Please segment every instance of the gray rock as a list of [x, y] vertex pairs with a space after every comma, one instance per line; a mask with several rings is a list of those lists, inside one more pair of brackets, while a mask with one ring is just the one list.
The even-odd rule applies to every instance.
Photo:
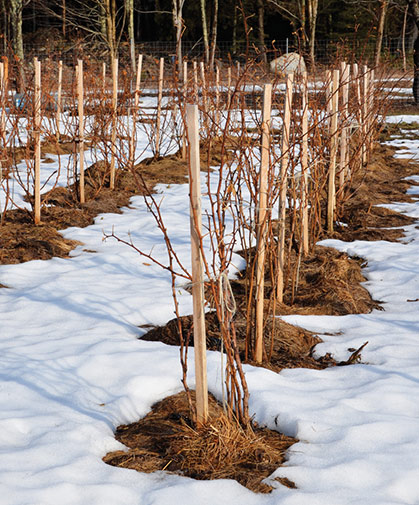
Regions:
[[270, 66], [271, 72], [284, 76], [290, 73], [300, 74], [306, 71], [306, 67], [304, 59], [300, 54], [294, 52], [292, 53], [285, 54], [280, 57], [275, 59], [270, 62]]

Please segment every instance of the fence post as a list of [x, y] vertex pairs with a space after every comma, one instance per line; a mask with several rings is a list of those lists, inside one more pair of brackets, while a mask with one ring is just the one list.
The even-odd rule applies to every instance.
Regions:
[[339, 84], [339, 70], [333, 70], [332, 94], [331, 101], [330, 142], [330, 157], [329, 164], [328, 187], [327, 225], [328, 232], [333, 232], [334, 226], [334, 216], [336, 204], [336, 185], [335, 181], [336, 173], [336, 162], [338, 139], [337, 140], [338, 132], [338, 118]]
[[118, 59], [113, 57], [112, 62], [112, 82], [113, 86], [112, 97], [112, 121], [111, 144], [111, 152], [110, 175], [110, 189], [115, 189], [115, 169], [116, 147], [116, 136], [117, 114], [117, 105], [118, 83]]
[[227, 70], [227, 105], [226, 109], [229, 110], [231, 105], [231, 66], [229, 66]]
[[367, 150], [366, 143], [367, 145], [368, 126], [368, 99], [369, 77], [368, 65], [363, 65], [362, 70], [362, 105], [361, 114], [362, 120], [361, 124], [362, 132], [362, 145], [361, 149], [362, 155], [362, 164], [364, 167], [367, 163]]
[[60, 139], [60, 125], [62, 96], [62, 83], [63, 67], [63, 63], [61, 59], [58, 64], [58, 85], [57, 92], [56, 115], [56, 126], [57, 124], [56, 139], [58, 143]]
[[130, 138], [129, 162], [129, 166], [133, 171], [135, 162], [135, 151], [136, 129], [138, 113], [139, 100], [141, 79], [142, 65], [143, 55], [139, 53], [138, 60], [136, 78], [136, 83], [134, 95], [134, 104], [132, 114], [132, 130]]
[[288, 178], [289, 145], [291, 110], [293, 95], [293, 89], [294, 73], [287, 74], [283, 124], [281, 148], [280, 193], [278, 223], [278, 261], [277, 284], [277, 301], [283, 303], [284, 279], [285, 242], [286, 212], [286, 202]]
[[215, 82], [216, 90], [216, 95], [215, 106], [216, 110], [215, 117], [216, 128], [220, 128], [220, 76], [219, 67], [217, 63], [216, 64], [216, 84]]
[[105, 95], [106, 87], [106, 62], [103, 62], [102, 65], [102, 94]]
[[201, 60], [200, 64], [201, 82], [202, 103], [205, 116], [205, 121], [208, 122], [208, 115], [207, 117], [208, 111], [207, 92], [206, 88], [205, 69], [204, 64]]
[[307, 72], [302, 72], [302, 88], [301, 92], [302, 98], [302, 131], [301, 154], [301, 167], [302, 195], [301, 208], [302, 206], [302, 238], [303, 254], [307, 255], [309, 251], [308, 211], [308, 76]]
[[339, 183], [340, 189], [342, 192], [346, 180], [348, 176], [349, 151], [348, 146], [348, 125], [347, 127], [349, 104], [349, 90], [350, 68], [346, 62], [341, 62], [341, 78], [342, 100], [342, 123], [340, 145], [340, 154], [339, 177]]
[[[360, 82], [359, 67], [357, 63], [354, 63], [352, 66], [353, 81], [355, 89], [356, 105], [356, 118], [358, 123], [357, 127], [358, 133], [356, 137], [359, 143], [360, 138], [362, 143], [362, 108], [361, 97]], [[362, 150], [359, 144], [356, 147], [356, 156], [354, 156], [354, 170], [358, 165], [362, 167]]]
[[[187, 61], [183, 61], [183, 84], [182, 93], [183, 103], [187, 103], [186, 102], [188, 87], [188, 65]], [[186, 160], [187, 156], [187, 144], [185, 124], [183, 121], [182, 143], [182, 160]], [[182, 116], [183, 116], [182, 110], [181, 112]]]
[[257, 363], [261, 363], [263, 358], [263, 335], [264, 313], [264, 287], [265, 265], [266, 235], [266, 230], [268, 213], [267, 204], [267, 190], [269, 163], [270, 145], [270, 129], [272, 90], [272, 84], [265, 84], [263, 94], [262, 126], [261, 149], [261, 163], [259, 179], [259, 203], [257, 223], [257, 242], [256, 275], [256, 324], [255, 347], [254, 359]]
[[34, 58], [35, 79], [34, 98], [34, 221], [35, 225], [41, 224], [41, 208], [40, 185], [40, 171], [41, 149], [41, 140], [40, 136], [41, 120], [41, 62], [36, 58]]
[[[0, 132], [0, 136], [3, 146], [4, 150], [6, 146], [5, 138], [6, 138], [5, 132], [6, 134], [5, 127], [5, 109], [6, 105], [5, 96], [4, 89], [5, 91], [4, 78], [4, 66], [3, 62], [0, 62], [0, 87], [1, 99]], [[0, 184], [2, 183], [3, 175], [3, 156], [0, 156]], [[0, 217], [2, 222], [3, 218], [2, 209], [0, 209]]]
[[158, 92], [157, 114], [156, 121], [155, 145], [155, 155], [157, 159], [160, 154], [160, 135], [161, 121], [162, 99], [163, 90], [164, 68], [164, 59], [162, 56], [160, 59], [159, 69]]
[[76, 68], [77, 80], [78, 108], [79, 123], [78, 136], [79, 171], [80, 203], [85, 203], [85, 194], [84, 171], [84, 100], [83, 77], [83, 61], [78, 59], [78, 64]]
[[195, 61], [193, 61], [193, 81], [194, 99], [195, 103], [199, 103], [199, 98], [198, 83], [198, 79], [197, 62]]
[[194, 344], [196, 385], [196, 399], [197, 423], [198, 427], [204, 425], [208, 418], [208, 400], [206, 354], [205, 316], [204, 311], [204, 287], [203, 264], [201, 248], [201, 241], [202, 233], [200, 169], [198, 105], [186, 104], [186, 112], [187, 134], [189, 139], [190, 153], [190, 216], [191, 238], [192, 280], [193, 312]]

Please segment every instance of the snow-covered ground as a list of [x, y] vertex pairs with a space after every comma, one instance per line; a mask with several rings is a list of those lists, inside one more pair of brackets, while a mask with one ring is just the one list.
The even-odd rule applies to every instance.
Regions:
[[[9, 287], [0, 290], [0, 505], [159, 505], [186, 504], [376, 505], [419, 504], [419, 229], [408, 225], [402, 243], [324, 241], [328, 245], [368, 259], [366, 286], [374, 298], [382, 301], [385, 310], [363, 315], [333, 316], [286, 316], [285, 320], [321, 333], [325, 342], [318, 346], [318, 353], [332, 352], [337, 359], [347, 358], [351, 349], [369, 341], [362, 355], [365, 364], [321, 370], [292, 369], [281, 373], [245, 366], [251, 394], [250, 411], [258, 422], [297, 437], [301, 441], [289, 450], [289, 462], [272, 476], [286, 476], [297, 484], [297, 490], [278, 485], [270, 495], [257, 495], [229, 480], [205, 482], [160, 472], [149, 475], [109, 466], [101, 461], [106, 452], [122, 447], [113, 438], [114, 427], [145, 415], [153, 403], [182, 389], [177, 348], [138, 340], [140, 324], [164, 324], [173, 314], [169, 276], [128, 248], [111, 240], [102, 241], [103, 231], [130, 232], [134, 242], [161, 255], [158, 231], [140, 196], [121, 215], [100, 215], [92, 226], [83, 229], [71, 228], [64, 232], [65, 237], [84, 242], [67, 258], [0, 266], [0, 283]], [[176, 249], [187, 265], [189, 260], [188, 188], [184, 185], [165, 188], [164, 209], [168, 229], [175, 232]], [[208, 352], [209, 389], [219, 398], [221, 391], [220, 354]], [[391, 206], [419, 220], [419, 202]], [[191, 311], [191, 298], [185, 291], [179, 297], [183, 314]], [[419, 144], [410, 143], [402, 147], [419, 160]], [[193, 386], [193, 370], [189, 379]]]

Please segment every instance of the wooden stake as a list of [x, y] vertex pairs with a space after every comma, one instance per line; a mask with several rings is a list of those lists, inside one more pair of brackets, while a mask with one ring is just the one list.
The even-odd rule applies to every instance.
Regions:
[[231, 68], [229, 65], [227, 72], [228, 77], [227, 80], [227, 104], [226, 109], [229, 110], [231, 105]]
[[327, 120], [327, 124], [330, 126], [332, 110], [332, 103], [333, 85], [332, 74], [331, 70], [326, 70], [326, 104]]
[[134, 95], [134, 106], [132, 110], [132, 129], [130, 138], [129, 157], [129, 166], [133, 171], [135, 162], [135, 150], [136, 130], [138, 113], [139, 99], [140, 93], [141, 77], [143, 56], [141, 53], [138, 57], [137, 71], [136, 76], [136, 83]]
[[112, 62], [112, 82], [113, 86], [112, 99], [112, 120], [111, 143], [111, 151], [110, 174], [110, 189], [115, 189], [115, 169], [116, 147], [116, 135], [117, 115], [118, 73], [118, 59], [113, 57]]
[[[352, 64], [352, 71], [355, 95], [356, 99], [356, 112], [358, 135], [355, 137], [359, 140], [361, 134], [361, 142], [362, 140], [362, 114], [360, 82], [359, 68], [357, 63]], [[357, 154], [354, 165], [355, 170], [358, 166], [362, 166], [362, 149], [359, 149], [358, 145], [356, 149]]]
[[156, 158], [160, 156], [160, 137], [161, 119], [162, 99], [163, 89], [164, 67], [164, 58], [160, 58], [159, 74], [158, 87], [158, 95], [157, 112], [156, 123], [155, 146], [155, 150], [156, 150], [155, 154]]
[[302, 197], [301, 205], [302, 207], [302, 238], [303, 254], [307, 255], [309, 251], [308, 211], [308, 76], [307, 72], [302, 72], [302, 87], [301, 91], [302, 101], [302, 131], [301, 154], [301, 167]]
[[367, 147], [368, 121], [368, 99], [369, 77], [368, 65], [363, 65], [362, 72], [362, 118], [361, 122], [362, 140], [362, 146], [361, 150], [362, 154], [362, 164], [365, 166], [367, 163]]
[[58, 143], [60, 139], [60, 125], [61, 121], [62, 99], [62, 83], [63, 67], [63, 63], [61, 59], [58, 64], [58, 84], [57, 93], [56, 116], [56, 124], [57, 126], [56, 137]]
[[338, 121], [339, 86], [339, 70], [334, 70], [333, 73], [332, 96], [331, 104], [332, 110], [331, 110], [330, 133], [331, 137], [330, 142], [330, 155], [328, 181], [328, 196], [327, 223], [328, 231], [333, 233], [334, 225], [334, 216], [336, 204], [336, 185], [335, 181], [336, 173], [336, 162], [338, 139], [338, 133], [337, 129]]
[[105, 95], [106, 89], [106, 64], [104, 61], [102, 64], [102, 94]]
[[200, 164], [199, 143], [199, 125], [198, 121], [199, 113], [197, 105], [187, 104], [186, 109], [186, 119], [190, 150], [190, 217], [191, 239], [192, 277], [193, 312], [194, 343], [196, 386], [196, 399], [197, 425], [202, 427], [208, 420], [208, 399], [206, 353], [205, 315], [204, 310], [204, 286], [203, 265], [201, 249], [201, 240], [202, 234]]
[[[1, 105], [0, 128], [0, 137], [2, 141], [3, 147], [5, 149], [5, 140], [6, 136], [5, 125], [5, 108], [6, 106], [4, 88], [5, 88], [4, 83], [4, 67], [3, 62], [0, 62], [0, 81]], [[0, 156], [0, 185], [3, 179], [3, 161]], [[3, 213], [1, 208], [0, 213], [1, 222], [3, 222]]]
[[205, 69], [204, 64], [201, 60], [200, 64], [201, 82], [202, 104], [204, 112], [205, 120], [205, 121], [208, 125], [208, 108], [207, 91], [206, 86]]
[[194, 93], [194, 99], [195, 103], [198, 103], [199, 101], [198, 80], [198, 75], [197, 66], [197, 62], [195, 61], [193, 61], [193, 73]]
[[[187, 61], [184, 61], [183, 64], [183, 90], [182, 88], [183, 101], [184, 105], [186, 102], [187, 95], [188, 81], [188, 65]], [[183, 124], [182, 141], [182, 159], [186, 161], [187, 155], [187, 147], [186, 130]]]
[[368, 100], [368, 104], [367, 127], [367, 159], [369, 159], [369, 155], [371, 151], [373, 146], [372, 138], [373, 114], [374, 108], [375, 86], [375, 70], [370, 68], [369, 75]]
[[215, 93], [216, 91], [215, 107], [216, 111], [215, 115], [215, 119], [216, 127], [219, 128], [220, 124], [220, 76], [219, 67], [217, 63], [216, 65], [216, 72]]
[[342, 123], [340, 145], [340, 154], [339, 177], [339, 185], [342, 191], [346, 180], [348, 176], [349, 152], [348, 145], [348, 128], [347, 124], [349, 111], [349, 91], [350, 69], [349, 65], [345, 62], [341, 62], [341, 78], [342, 100], [342, 111], [341, 115], [342, 119]]
[[40, 185], [40, 171], [41, 149], [41, 140], [40, 136], [41, 120], [41, 65], [37, 58], [34, 58], [35, 79], [34, 100], [34, 156], [34, 221], [35, 225], [41, 224], [41, 208]]
[[78, 59], [78, 64], [76, 68], [77, 82], [78, 106], [79, 127], [78, 134], [78, 146], [79, 168], [79, 180], [80, 202], [81, 204], [85, 203], [85, 192], [84, 169], [84, 100], [83, 77], [83, 61]]
[[281, 148], [281, 170], [280, 179], [281, 185], [279, 205], [278, 228], [278, 261], [277, 284], [277, 302], [283, 303], [284, 275], [285, 245], [286, 207], [286, 201], [288, 181], [289, 142], [290, 134], [290, 126], [291, 110], [293, 95], [293, 89], [294, 73], [289, 73], [286, 79], [286, 91], [284, 109], [283, 126]]
[[[6, 104], [5, 87], [4, 70], [4, 66], [3, 62], [0, 62], [0, 82], [1, 104], [0, 127], [0, 134], [3, 139], [4, 139], [5, 135], [5, 112]], [[1, 159], [0, 162], [1, 164]]]
[[263, 358], [263, 337], [264, 315], [264, 287], [265, 265], [266, 235], [266, 229], [268, 212], [267, 205], [267, 192], [270, 146], [270, 126], [271, 114], [272, 84], [265, 84], [263, 95], [262, 124], [261, 153], [261, 165], [259, 179], [259, 204], [257, 226], [257, 247], [256, 270], [256, 325], [255, 348], [254, 358], [257, 363], [261, 363]]

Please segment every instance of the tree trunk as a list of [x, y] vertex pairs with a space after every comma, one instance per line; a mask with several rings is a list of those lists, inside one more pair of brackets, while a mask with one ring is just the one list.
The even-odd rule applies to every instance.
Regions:
[[203, 28], [204, 51], [205, 49], [205, 60], [207, 64], [209, 61], [209, 48], [208, 33], [207, 24], [206, 11], [205, 0], [200, 0], [201, 8], [202, 30]]
[[310, 63], [313, 68], [315, 64], [315, 51], [316, 29], [318, 9], [318, 0], [308, 0], [309, 34]]
[[388, 0], [380, 0], [380, 12], [378, 28], [377, 33], [376, 47], [375, 54], [375, 67], [378, 67], [380, 61], [382, 45], [383, 37], [384, 32], [385, 20], [388, 4]]
[[216, 50], [217, 39], [218, 17], [218, 0], [214, 0], [214, 11], [212, 29], [211, 45], [210, 60], [210, 65], [211, 69], [214, 69], [215, 54]]
[[419, 105], [419, 5], [418, 0], [408, 0], [409, 10], [412, 17], [418, 29], [418, 33], [415, 40], [413, 50], [414, 75], [413, 90], [413, 94], [415, 102]]
[[178, 71], [179, 79], [183, 80], [182, 79], [183, 68], [182, 61], [182, 43], [181, 39], [182, 37], [183, 25], [182, 14], [184, 2], [186, 0], [172, 0], [172, 13], [173, 25], [175, 29], [176, 35], [176, 56]]
[[113, 59], [117, 57], [116, 29], [115, 23], [116, 19], [116, 4], [115, 0], [104, 0], [104, 10], [106, 25], [106, 40], [109, 50], [111, 63]]
[[62, 0], [62, 33], [63, 37], [66, 37], [66, 0]]
[[10, 20], [12, 35], [12, 47], [14, 55], [18, 68], [18, 77], [16, 85], [17, 91], [21, 91], [25, 86], [25, 77], [23, 68], [24, 56], [23, 44], [22, 29], [22, 20], [23, 0], [10, 0], [9, 4], [10, 6]]
[[261, 59], [266, 66], [267, 63], [267, 57], [265, 47], [265, 42], [264, 19], [264, 0], [258, 0], [257, 4], [258, 14], [258, 36], [259, 50], [261, 55]]
[[126, 0], [125, 8], [127, 13], [128, 23], [128, 35], [130, 47], [130, 55], [132, 71], [134, 77], [136, 73], [135, 45], [134, 28], [134, 0]]

